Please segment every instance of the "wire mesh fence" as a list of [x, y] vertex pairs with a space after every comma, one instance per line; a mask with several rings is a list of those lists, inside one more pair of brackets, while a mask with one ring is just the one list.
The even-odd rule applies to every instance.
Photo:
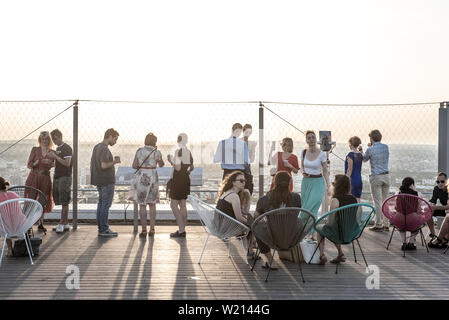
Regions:
[[[390, 149], [390, 158], [389, 163], [391, 178], [391, 192], [397, 192], [403, 178], [409, 175], [415, 179], [419, 192], [430, 192], [433, 188], [438, 165], [438, 104], [400, 105], [366, 105], [362, 106], [318, 105], [265, 103], [266, 108], [265, 117], [265, 145], [268, 150], [280, 150], [279, 142], [285, 137], [291, 137], [294, 142], [294, 153], [299, 156], [305, 147], [305, 131], [314, 130], [317, 134], [320, 130], [331, 131], [332, 140], [336, 142], [336, 146], [329, 155], [331, 175], [344, 173], [344, 161], [349, 150], [348, 141], [351, 136], [361, 137], [363, 149], [366, 150], [369, 139], [368, 135], [371, 130], [378, 129], [382, 134], [382, 142], [388, 144]], [[369, 193], [369, 181], [370, 167], [369, 163], [364, 163], [362, 167], [363, 191], [367, 200], [371, 200]], [[295, 191], [299, 192], [302, 176], [297, 174], [294, 178]]]
[[[349, 150], [347, 141], [352, 136], [360, 136], [365, 150], [369, 132], [373, 129], [379, 129], [383, 135], [382, 141], [390, 145], [390, 170], [392, 178], [391, 191], [397, 191], [403, 176], [414, 176], [419, 191], [428, 193], [432, 189], [437, 168], [438, 122], [438, 104], [398, 105], [316, 105], [264, 102], [264, 141], [259, 141], [258, 131], [259, 123], [259, 102], [225, 103], [165, 103], [131, 102], [81, 101], [78, 106], [79, 114], [79, 146], [78, 169], [80, 189], [94, 189], [90, 184], [90, 159], [94, 145], [102, 141], [107, 128], [115, 128], [120, 134], [117, 144], [110, 148], [112, 153], [121, 157], [121, 166], [131, 167], [136, 150], [143, 145], [146, 134], [152, 131], [158, 138], [157, 145], [164, 159], [177, 148], [177, 135], [185, 132], [188, 136], [188, 146], [192, 153], [195, 166], [203, 168], [203, 184], [198, 189], [213, 191], [203, 193], [210, 201], [215, 197], [222, 177], [221, 164], [213, 163], [213, 157], [220, 140], [230, 137], [233, 123], [251, 124], [254, 132], [249, 138], [255, 189], [258, 190], [259, 162], [264, 164], [264, 191], [268, 190], [271, 179], [269, 174], [268, 157], [274, 152], [281, 150], [279, 143], [285, 137], [291, 137], [294, 142], [294, 153], [300, 158], [300, 152], [305, 146], [304, 131], [309, 130], [330, 130], [336, 146], [329, 157], [331, 175], [344, 172], [344, 160]], [[23, 185], [29, 172], [26, 165], [31, 148], [37, 145], [37, 138], [40, 131], [50, 131], [56, 128], [62, 130], [64, 141], [73, 146], [73, 101], [56, 101], [52, 102], [0, 102], [0, 175], [10, 180], [13, 185]], [[364, 164], [362, 172], [366, 200], [370, 200], [368, 178], [370, 172], [368, 164]], [[96, 202], [94, 190], [90, 197], [87, 190], [79, 201], [89, 203]], [[294, 191], [299, 192], [302, 176], [294, 174]], [[115, 202], [125, 202], [126, 193], [118, 191]], [[263, 159], [259, 159], [259, 146], [263, 145]]]

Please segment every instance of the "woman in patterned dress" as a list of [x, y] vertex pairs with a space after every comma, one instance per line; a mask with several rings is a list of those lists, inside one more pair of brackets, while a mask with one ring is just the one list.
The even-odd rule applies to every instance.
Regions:
[[156, 146], [157, 138], [153, 133], [149, 133], [145, 139], [145, 146], [138, 149], [133, 162], [133, 169], [139, 169], [136, 173], [132, 187], [136, 192], [136, 200], [139, 204], [140, 208], [140, 215], [142, 227], [142, 232], [140, 233], [140, 237], [146, 237], [147, 233], [147, 219], [146, 206], [149, 205], [150, 217], [150, 227], [149, 236], [153, 236], [155, 232], [156, 210], [156, 205], [159, 201], [159, 186], [157, 170], [157, 165], [163, 168], [164, 164], [161, 153]]
[[[43, 209], [43, 213], [44, 213], [40, 219], [38, 229], [39, 231], [46, 232], [46, 229], [43, 224], [44, 214], [47, 213], [52, 212], [54, 205], [52, 193], [52, 183], [50, 175], [50, 170], [54, 165], [54, 159], [47, 156], [51, 153], [56, 151], [52, 150], [53, 145], [48, 131], [44, 131], [40, 133], [38, 140], [39, 146], [33, 147], [27, 162], [27, 167], [31, 170], [24, 185], [33, 187], [43, 192], [46, 197], [46, 205]], [[26, 189], [24, 197], [28, 197]]]

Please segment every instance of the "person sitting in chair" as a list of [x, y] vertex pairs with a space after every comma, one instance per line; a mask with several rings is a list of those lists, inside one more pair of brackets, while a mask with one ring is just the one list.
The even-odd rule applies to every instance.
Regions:
[[[274, 182], [274, 188], [265, 195], [259, 199], [256, 206], [256, 210], [254, 214], [254, 218], [267, 212], [273, 210], [284, 207], [294, 207], [301, 208], [302, 204], [300, 195], [296, 193], [292, 193], [289, 189], [291, 178], [290, 174], [285, 171], [280, 171], [275, 175]], [[261, 267], [265, 268], [269, 268], [269, 263], [272, 259], [271, 249], [263, 242], [259, 239], [256, 238], [260, 252], [265, 256], [266, 260], [265, 264]], [[272, 263], [271, 268], [273, 270], [277, 270]]]
[[[337, 174], [333, 183], [333, 191], [331, 200], [330, 205], [330, 211], [334, 210], [347, 205], [356, 204], [357, 200], [351, 193], [351, 188], [350, 179], [347, 175]], [[324, 248], [325, 238], [318, 233], [318, 238], [320, 253], [320, 260], [319, 264], [323, 265], [327, 262], [327, 258], [324, 253]], [[338, 256], [329, 262], [334, 263], [338, 263], [345, 262], [346, 258], [340, 244], [335, 244], [338, 251]], [[326, 225], [322, 228], [332, 228], [337, 222], [336, 218], [336, 214], [331, 214], [328, 218]], [[357, 224], [357, 211], [355, 211], [354, 218], [354, 224]]]
[[[420, 218], [417, 213], [418, 209], [418, 199], [412, 199], [408, 200], [404, 205], [399, 197], [396, 200], [396, 207], [401, 214], [396, 215], [397, 219], [399, 219], [402, 221], [391, 221], [397, 226], [405, 223], [404, 218], [404, 214], [407, 214], [406, 221], [411, 221], [410, 219]], [[416, 190], [414, 178], [407, 177], [402, 180], [402, 183], [399, 189], [399, 194], [408, 194], [416, 196], [420, 196]], [[416, 250], [415, 240], [416, 242], [416, 236], [419, 232], [419, 228], [418, 230], [412, 231], [407, 244], [406, 239], [406, 231], [399, 230], [403, 243], [401, 249], [402, 251], [409, 250]]]

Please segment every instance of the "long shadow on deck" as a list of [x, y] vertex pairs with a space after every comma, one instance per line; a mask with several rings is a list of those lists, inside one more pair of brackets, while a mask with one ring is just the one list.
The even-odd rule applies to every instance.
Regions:
[[178, 265], [176, 277], [176, 281], [173, 288], [172, 293], [172, 299], [198, 299], [197, 293], [196, 282], [198, 280], [195, 274], [195, 272], [188, 248], [188, 238], [172, 238], [172, 241], [175, 241], [179, 246], [179, 252]]

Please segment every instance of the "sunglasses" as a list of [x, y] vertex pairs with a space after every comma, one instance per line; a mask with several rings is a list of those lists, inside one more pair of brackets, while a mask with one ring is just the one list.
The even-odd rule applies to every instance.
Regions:
[[244, 179], [238, 179], [234, 181], [238, 181], [242, 183], [246, 183], [246, 180]]
[[436, 180], [437, 185], [438, 184], [442, 184], [446, 182], [445, 180]]

